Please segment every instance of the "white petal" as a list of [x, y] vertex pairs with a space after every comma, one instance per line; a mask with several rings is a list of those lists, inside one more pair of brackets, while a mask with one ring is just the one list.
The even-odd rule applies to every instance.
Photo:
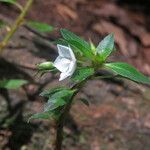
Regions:
[[72, 61], [69, 66], [69, 70], [68, 68], [67, 72], [63, 72], [60, 74], [60, 78], [59, 81], [61, 81], [65, 79], [70, 76], [72, 76], [72, 75], [74, 72], [76, 68], [76, 61]]
[[69, 75], [70, 76], [73, 74], [76, 68], [76, 61], [72, 61], [69, 66], [69, 68], [67, 72]]
[[72, 75], [74, 72], [76, 68], [76, 59], [74, 54], [71, 48], [66, 46], [60, 45], [58, 43], [57, 48], [58, 46], [58, 51], [59, 55], [54, 62], [54, 66], [63, 73], [60, 74], [60, 78], [59, 81], [63, 80], [68, 77]]
[[69, 46], [69, 49], [68, 49], [70, 53], [71, 57], [72, 60], [75, 61], [76, 61], [75, 55], [74, 54], [71, 48]]
[[57, 44], [57, 45], [59, 56], [64, 57], [70, 59], [71, 59], [71, 56], [69, 48], [70, 49], [69, 47]]
[[65, 79], [70, 76], [70, 75], [65, 72], [62, 72], [60, 75], [59, 81], [61, 81]]
[[60, 56], [58, 56], [54, 62], [54, 64], [53, 64], [58, 70], [62, 72], [66, 72], [69, 68], [69, 66], [71, 62], [69, 59], [64, 58]]

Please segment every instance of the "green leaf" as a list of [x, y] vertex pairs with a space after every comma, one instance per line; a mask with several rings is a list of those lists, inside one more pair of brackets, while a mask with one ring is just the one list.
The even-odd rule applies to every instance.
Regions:
[[107, 57], [111, 54], [114, 48], [114, 34], [112, 33], [110, 34], [103, 39], [99, 44], [96, 49], [96, 51], [99, 55], [102, 61], [105, 61]]
[[[84, 45], [83, 45], [77, 41], [72, 40], [68, 40], [68, 44], [74, 47], [73, 48], [75, 48], [77, 52], [80, 52], [81, 53], [88, 58], [91, 59], [93, 54], [92, 55], [92, 50], [90, 51], [85, 48]], [[75, 49], [73, 49], [73, 50], [74, 50]]]
[[36, 119], [48, 119], [52, 118], [58, 120], [62, 112], [63, 107], [60, 107], [56, 109], [43, 112], [32, 115], [28, 120], [29, 123], [31, 121], [29, 120]]
[[60, 90], [59, 91], [54, 93], [51, 97], [52, 98], [63, 98], [67, 97], [71, 95], [75, 92], [75, 90], [71, 90], [69, 89], [65, 88]]
[[9, 80], [4, 80], [0, 81], [0, 88], [13, 89], [17, 89], [21, 87], [23, 85], [29, 83], [25, 80], [13, 79]]
[[67, 41], [61, 38], [60, 38], [56, 40], [55, 39], [54, 44], [58, 44], [66, 46], [70, 45], [69, 44]]
[[78, 36], [71, 32], [66, 29], [62, 29], [60, 30], [61, 34], [65, 40], [70, 44], [68, 45], [71, 45], [75, 47], [79, 50], [86, 56], [89, 58], [91, 58], [92, 54], [91, 48], [90, 44]]
[[11, 3], [11, 4], [15, 4], [17, 0], [0, 0], [0, 2]]
[[122, 76], [123, 77], [127, 78], [136, 82], [143, 83], [145, 83], [150, 84], [150, 78], [145, 76], [133, 67], [130, 65], [126, 63], [119, 62], [115, 62], [113, 63], [107, 63], [104, 65], [107, 69], [111, 70], [117, 74]]
[[45, 104], [44, 108], [44, 112], [53, 110], [61, 106], [64, 106], [67, 102], [63, 99], [59, 98], [55, 98], [55, 99], [50, 98], [46, 104]]
[[80, 81], [84, 80], [90, 76], [94, 74], [94, 69], [92, 68], [84, 68], [86, 67], [78, 69], [77, 69], [71, 78], [73, 82], [74, 81]]
[[28, 120], [29, 123], [31, 121], [29, 120], [36, 119], [49, 119], [52, 115], [52, 113], [50, 112], [40, 112], [42, 113], [38, 113], [31, 116]]
[[74, 93], [77, 90], [72, 90], [68, 88], [64, 87], [58, 87], [60, 88], [56, 88], [42, 92], [40, 95], [45, 97], [49, 98], [47, 103], [45, 104], [44, 108], [44, 112], [36, 114], [29, 118], [31, 119], [28, 120], [33, 119], [48, 119], [52, 117], [55, 119], [58, 119], [61, 114], [64, 107], [64, 105], [66, 105], [69, 101], [71, 97]]
[[41, 93], [40, 92], [40, 96], [41, 96], [49, 98], [51, 95], [52, 97], [52, 94], [56, 93], [62, 90], [66, 89], [68, 88], [62, 87], [58, 87], [48, 90], [46, 90]]
[[[44, 111], [54, 110], [55, 109], [68, 103], [68, 102], [73, 94], [74, 94], [75, 90], [71, 90], [66, 88], [60, 88], [56, 89], [56, 88], [52, 90], [49, 92], [49, 96], [48, 102], [45, 104]], [[48, 94], [48, 92], [46, 95], [48, 96], [47, 94]]]
[[78, 36], [66, 29], [61, 29], [60, 31], [62, 36], [63, 36], [64, 39], [68, 41], [68, 40], [72, 40], [77, 42], [84, 46], [87, 50], [90, 50], [90, 44], [88, 43], [84, 40]]
[[54, 27], [49, 25], [45, 23], [41, 23], [36, 21], [29, 21], [28, 20], [27, 25], [36, 30], [40, 32], [52, 32], [54, 29]]

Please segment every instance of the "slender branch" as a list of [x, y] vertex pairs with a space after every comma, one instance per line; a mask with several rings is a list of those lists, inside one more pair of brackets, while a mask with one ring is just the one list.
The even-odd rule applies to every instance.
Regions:
[[73, 100], [76, 95], [86, 82], [88, 80], [93, 77], [91, 76], [85, 80], [78, 83], [72, 86], [71, 89], [77, 89], [77, 90], [70, 99], [69, 103], [68, 103], [64, 109], [64, 111], [60, 117], [57, 123], [56, 130], [57, 130], [56, 133], [55, 150], [60, 150], [62, 149], [63, 133], [63, 129], [65, 121], [68, 115], [72, 105]]
[[15, 2], [14, 4], [19, 10], [23, 11], [23, 8], [19, 3]]
[[0, 44], [0, 52], [1, 54], [3, 50], [8, 43], [10, 39], [16, 31], [17, 30], [19, 26], [21, 26], [24, 20], [24, 18], [27, 14], [27, 13], [33, 2], [33, 0], [28, 0], [25, 6], [22, 10], [21, 14], [20, 14], [12, 27], [9, 32], [5, 37], [1, 43]]

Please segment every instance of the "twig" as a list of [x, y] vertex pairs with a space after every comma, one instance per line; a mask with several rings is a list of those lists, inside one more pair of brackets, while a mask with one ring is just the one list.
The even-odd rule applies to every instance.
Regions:
[[26, 15], [33, 2], [33, 0], [28, 0], [20, 15], [19, 16], [12, 27], [11, 28], [9, 32], [4, 39], [0, 44], [0, 52], [1, 54], [3, 50], [8, 43], [10, 39], [16, 31], [17, 30], [20, 25], [21, 27], [22, 22], [23, 24], [24, 18]]

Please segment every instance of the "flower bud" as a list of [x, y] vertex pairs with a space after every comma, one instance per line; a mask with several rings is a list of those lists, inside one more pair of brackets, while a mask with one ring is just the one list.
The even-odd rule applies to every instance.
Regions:
[[50, 62], [45, 62], [38, 64], [37, 63], [37, 68], [40, 70], [51, 70], [55, 68], [53, 65], [53, 63], [49, 61]]
[[92, 41], [90, 39], [90, 46], [93, 53], [96, 54], [96, 48]]

